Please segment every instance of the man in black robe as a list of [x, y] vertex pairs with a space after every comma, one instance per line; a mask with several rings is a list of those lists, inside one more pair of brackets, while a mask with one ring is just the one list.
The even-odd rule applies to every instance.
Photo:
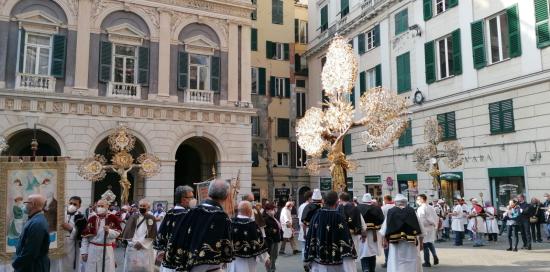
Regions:
[[154, 249], [158, 251], [157, 260], [162, 260], [161, 271], [168, 271], [171, 269], [175, 269], [173, 257], [170, 259], [166, 258], [165, 252], [169, 250], [168, 248], [173, 244], [169, 243], [174, 233], [174, 226], [182, 220], [189, 211], [190, 207], [189, 203], [194, 197], [193, 188], [186, 185], [184, 186], [178, 186], [175, 191], [175, 198], [176, 202], [174, 207], [167, 212], [159, 227], [159, 231], [155, 240], [153, 243]]
[[372, 197], [369, 193], [365, 193], [357, 207], [362, 216], [366, 226], [366, 236], [362, 239], [361, 244], [362, 251], [360, 249], [361, 255], [360, 257], [361, 261], [362, 271], [374, 272], [376, 265], [376, 257], [379, 253], [378, 238], [378, 233], [384, 220], [384, 216], [381, 208], [372, 201]]
[[337, 206], [338, 196], [337, 192], [329, 192], [325, 195], [324, 202], [324, 207], [318, 210], [313, 217], [306, 238], [306, 244], [304, 258], [306, 262], [310, 262], [313, 271], [321, 270], [322, 271], [342, 271], [347, 272], [356, 271], [355, 259], [357, 255], [349, 229], [344, 217], [336, 210]]
[[359, 248], [361, 236], [363, 228], [363, 223], [362, 219], [361, 214], [357, 208], [351, 200], [352, 200], [349, 194], [345, 192], [339, 194], [340, 203], [337, 210], [343, 215], [348, 225], [348, 227], [352, 236], [355, 247], [357, 252], [359, 252]]
[[231, 223], [221, 204], [227, 199], [229, 190], [229, 183], [221, 179], [217, 179], [210, 184], [208, 191], [209, 198], [193, 209], [179, 222], [173, 230], [174, 234], [170, 243], [174, 243], [166, 253], [166, 258], [175, 258], [174, 264], [177, 271], [189, 271], [193, 272], [204, 271], [215, 272], [222, 271], [222, 264], [231, 262], [233, 258], [233, 249], [231, 240], [230, 225]]

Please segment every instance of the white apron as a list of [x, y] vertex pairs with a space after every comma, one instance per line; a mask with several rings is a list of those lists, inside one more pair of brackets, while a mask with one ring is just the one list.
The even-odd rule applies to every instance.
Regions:
[[486, 219], [487, 233], [499, 233], [498, 223], [496, 218], [495, 215], [495, 208], [493, 207], [487, 207], [486, 210], [487, 217]]
[[464, 217], [463, 213], [463, 209], [461, 205], [456, 205], [453, 209], [453, 213], [455, 213], [458, 215], [452, 216], [451, 223], [451, 228], [453, 231], [462, 232], [464, 231], [463, 217]]
[[[83, 238], [82, 243], [81, 254], [88, 253], [88, 258], [85, 267], [86, 267], [85, 272], [102, 272], [102, 267], [103, 246], [94, 245], [93, 243], [102, 245], [104, 240], [104, 233], [103, 229], [105, 224], [105, 219], [101, 219], [98, 228], [98, 232], [96, 236]], [[105, 272], [115, 272], [115, 261], [114, 250], [112, 246], [105, 246]], [[116, 239], [120, 234], [117, 230], [110, 229], [108, 234], [106, 243], [111, 244], [115, 243]]]
[[356, 272], [357, 270], [356, 264], [354, 260], [350, 258], [344, 258], [343, 263], [339, 265], [323, 265], [313, 262], [310, 272]]
[[[378, 232], [379, 231], [367, 230], [367, 237], [364, 242], [361, 243], [361, 246], [359, 254], [360, 259], [367, 257], [378, 256], [380, 255], [381, 247], [381, 242], [383, 238]], [[377, 240], [375, 243], [374, 239], [374, 235], [377, 235]]]
[[412, 243], [405, 241], [400, 241], [397, 243], [390, 243], [389, 248], [387, 267], [387, 272], [421, 272], [422, 269], [419, 251], [416, 246]]

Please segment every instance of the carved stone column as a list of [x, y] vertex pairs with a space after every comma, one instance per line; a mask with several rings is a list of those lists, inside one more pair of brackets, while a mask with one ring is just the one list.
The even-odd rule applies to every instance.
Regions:
[[170, 75], [170, 44], [171, 36], [171, 13], [167, 10], [159, 9], [160, 19], [159, 28], [159, 53], [158, 58], [159, 62], [158, 67], [158, 99], [167, 99], [170, 95], [169, 91]]
[[[229, 51], [228, 56], [228, 99], [227, 99], [229, 103], [233, 102], [238, 101], [238, 84], [239, 66], [238, 68], [239, 60], [239, 44], [238, 25], [234, 23], [229, 23], [229, 42], [228, 47]], [[250, 41], [246, 42], [250, 44]]]

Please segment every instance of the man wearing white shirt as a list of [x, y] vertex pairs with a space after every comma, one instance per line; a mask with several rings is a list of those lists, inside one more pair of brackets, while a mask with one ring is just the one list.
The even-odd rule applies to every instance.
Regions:
[[[389, 209], [393, 208], [395, 205], [395, 204], [392, 200], [392, 196], [390, 195], [385, 195], [383, 199], [383, 205], [381, 208], [385, 219], [387, 215]], [[385, 260], [383, 265], [382, 263], [382, 267], [385, 268], [387, 267], [387, 263], [388, 257], [389, 248], [385, 247], [387, 248], [384, 248], [384, 252]]]
[[432, 254], [434, 259], [434, 265], [439, 264], [439, 260], [436, 253], [434, 245], [435, 239], [436, 241], [437, 226], [439, 222], [439, 218], [434, 208], [427, 204], [427, 197], [424, 193], [417, 196], [417, 203], [419, 206], [416, 212], [418, 217], [419, 222], [422, 226], [425, 231], [424, 236], [423, 242], [424, 260], [423, 267], [431, 267], [430, 260], [430, 250]]
[[[306, 225], [300, 220], [302, 217], [304, 209], [310, 202], [311, 204], [311, 199], [313, 194], [311, 191], [307, 191], [304, 195], [306, 201], [299, 206], [298, 211], [298, 216], [300, 229], [299, 230], [298, 241], [300, 242], [302, 251], [303, 252], [304, 252], [305, 246], [305, 235]], [[303, 258], [303, 253], [302, 254], [302, 260]]]
[[128, 242], [128, 244], [124, 260], [124, 272], [153, 271], [155, 265], [154, 262], [155, 256], [153, 246], [153, 241], [156, 237], [157, 233], [157, 229], [154, 216], [148, 212], [150, 208], [150, 203], [145, 199], [139, 200], [139, 213], [131, 216], [122, 234], [122, 238]]
[[459, 200], [455, 199], [454, 201], [454, 205], [453, 209], [451, 213], [451, 228], [454, 233], [455, 237], [454, 238], [454, 245], [457, 246], [463, 246], [464, 230], [465, 230], [463, 222], [464, 222], [464, 216], [465, 218], [463, 207], [459, 202]]

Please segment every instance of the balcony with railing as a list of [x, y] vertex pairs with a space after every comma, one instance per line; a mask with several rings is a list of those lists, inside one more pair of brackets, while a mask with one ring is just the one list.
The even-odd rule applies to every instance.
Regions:
[[188, 89], [185, 91], [185, 95], [184, 102], [188, 103], [203, 104], [214, 104], [214, 93], [213, 91], [205, 90], [194, 90]]
[[108, 85], [107, 92], [107, 96], [110, 97], [115, 97], [131, 99], [141, 99], [141, 86], [138, 84], [132, 84], [126, 83], [114, 82], [110, 81]]
[[55, 85], [56, 79], [53, 77], [45, 75], [18, 73], [16, 79], [16, 84], [15, 89], [22, 90], [36, 91], [45, 92], [55, 92]]

